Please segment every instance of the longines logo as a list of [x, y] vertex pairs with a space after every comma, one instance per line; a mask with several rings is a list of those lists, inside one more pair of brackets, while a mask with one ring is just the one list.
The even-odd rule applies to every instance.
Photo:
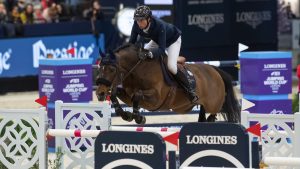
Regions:
[[224, 14], [220, 13], [215, 13], [217, 14], [200, 14], [188, 15], [188, 25], [194, 25], [198, 26], [203, 29], [207, 32], [213, 27], [217, 24], [221, 24], [224, 23]]
[[236, 22], [243, 22], [249, 25], [254, 29], [256, 29], [258, 25], [262, 24], [265, 21], [270, 21], [272, 18], [271, 11], [262, 11], [258, 12], [237, 12], [236, 15]]
[[105, 153], [126, 153], [143, 154], [153, 154], [154, 152], [154, 145], [146, 145], [128, 144], [110, 144], [102, 143], [102, 152]]
[[237, 136], [223, 136], [205, 135], [186, 135], [186, 144], [214, 144], [223, 145], [221, 144], [230, 145], [236, 145], [238, 143]]

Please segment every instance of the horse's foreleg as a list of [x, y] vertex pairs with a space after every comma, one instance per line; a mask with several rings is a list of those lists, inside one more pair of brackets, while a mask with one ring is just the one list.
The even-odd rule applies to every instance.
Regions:
[[112, 105], [112, 106], [115, 110], [117, 116], [121, 116], [123, 120], [129, 121], [129, 122], [133, 120], [133, 118], [132, 113], [128, 112], [123, 110], [117, 98], [118, 89], [114, 89], [113, 88], [111, 97]]
[[143, 100], [143, 94], [141, 90], [139, 90], [139, 91], [135, 93], [132, 99], [133, 103], [133, 117], [135, 120], [137, 124], [145, 124], [146, 120], [144, 116], [141, 116], [139, 110], [140, 108], [139, 103], [142, 98]]

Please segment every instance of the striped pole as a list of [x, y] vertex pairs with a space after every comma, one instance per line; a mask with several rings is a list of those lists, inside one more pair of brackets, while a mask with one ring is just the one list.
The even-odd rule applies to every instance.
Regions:
[[[48, 130], [48, 134], [49, 136], [58, 137], [96, 137], [98, 136], [100, 132], [104, 132], [106, 130], [89, 130], [71, 129], [50, 129]], [[133, 127], [126, 127], [122, 129], [122, 127], [114, 127], [109, 131], [134, 131], [141, 132], [145, 131], [158, 133], [159, 134], [164, 137], [167, 136], [171, 135], [177, 132], [179, 132], [180, 129], [171, 131], [169, 131], [166, 129], [160, 128], [162, 129], [154, 129], [154, 127], [153, 126], [153, 130], [147, 128]]]
[[110, 130], [117, 131], [135, 131], [142, 132], [140, 131], [151, 132], [179, 132], [181, 128], [175, 128], [159, 127], [136, 127], [120, 126], [112, 126], [111, 125]]

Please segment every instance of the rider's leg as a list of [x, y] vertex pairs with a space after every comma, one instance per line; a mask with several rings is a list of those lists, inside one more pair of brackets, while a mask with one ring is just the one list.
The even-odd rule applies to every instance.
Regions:
[[198, 96], [196, 95], [195, 90], [192, 86], [190, 81], [188, 79], [186, 74], [179, 69], [178, 68], [177, 74], [175, 76], [176, 79], [179, 83], [185, 90], [189, 96], [189, 98], [192, 103], [196, 103], [198, 100]]
[[174, 74], [176, 79], [183, 87], [186, 91], [187, 92], [192, 103], [196, 103], [198, 99], [197, 94], [196, 96], [195, 89], [191, 86], [191, 82], [188, 79], [185, 73], [177, 69], [177, 59], [179, 55], [181, 44], [181, 37], [179, 37], [176, 42], [169, 46], [167, 50], [168, 54], [168, 68], [172, 74]]
[[168, 63], [167, 65], [170, 72], [174, 75], [178, 74], [177, 73], [177, 58], [178, 60], [181, 44], [181, 37], [179, 37], [176, 42], [175, 42], [168, 47], [167, 50], [168, 59]]

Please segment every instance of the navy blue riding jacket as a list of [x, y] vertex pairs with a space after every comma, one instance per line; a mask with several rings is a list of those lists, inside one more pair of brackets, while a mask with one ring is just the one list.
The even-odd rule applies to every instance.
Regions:
[[155, 57], [157, 56], [166, 55], [165, 53], [165, 49], [175, 42], [181, 35], [181, 31], [178, 28], [171, 24], [165, 22], [155, 17], [152, 17], [150, 22], [150, 26], [146, 34], [142, 29], [140, 29], [136, 21], [134, 21], [134, 24], [132, 28], [131, 35], [129, 42], [135, 44], [137, 40], [138, 35], [139, 35], [144, 38], [149, 38], [158, 44], [159, 48], [157, 49], [151, 49], [151, 51]]

